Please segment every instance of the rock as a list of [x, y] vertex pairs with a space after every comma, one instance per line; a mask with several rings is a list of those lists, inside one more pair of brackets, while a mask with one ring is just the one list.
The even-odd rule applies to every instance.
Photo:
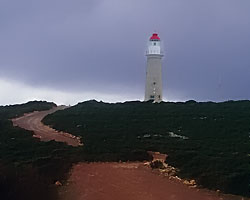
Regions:
[[192, 185], [196, 185], [196, 181], [194, 180], [190, 180], [190, 184]]
[[176, 172], [172, 171], [169, 173], [169, 176], [176, 176]]
[[156, 161], [152, 161], [150, 164], [151, 168], [154, 169], [158, 168], [159, 169], [165, 169], [165, 168], [162, 161], [158, 160], [154, 160]]
[[189, 180], [184, 180], [183, 183], [190, 186], [195, 186], [196, 188], [196, 184], [195, 180], [193, 180], [187, 181]]
[[60, 181], [56, 181], [55, 184], [57, 186], [62, 186], [62, 183]]
[[164, 162], [163, 165], [166, 169], [168, 166], [169, 165]]

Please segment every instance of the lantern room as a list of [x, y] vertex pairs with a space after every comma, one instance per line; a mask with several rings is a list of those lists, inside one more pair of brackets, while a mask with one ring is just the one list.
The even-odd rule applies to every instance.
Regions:
[[161, 42], [160, 38], [157, 33], [153, 33], [149, 40], [147, 48], [147, 52], [145, 53], [148, 55], [161, 55], [162, 51], [161, 53]]

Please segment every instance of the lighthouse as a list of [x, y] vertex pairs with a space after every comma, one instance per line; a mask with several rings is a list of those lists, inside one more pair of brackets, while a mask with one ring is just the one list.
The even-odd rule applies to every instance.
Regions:
[[160, 38], [157, 33], [153, 33], [148, 42], [146, 54], [147, 58], [146, 78], [145, 97], [145, 101], [151, 100], [155, 102], [161, 102], [162, 100], [162, 61], [163, 53], [161, 47], [161, 42]]

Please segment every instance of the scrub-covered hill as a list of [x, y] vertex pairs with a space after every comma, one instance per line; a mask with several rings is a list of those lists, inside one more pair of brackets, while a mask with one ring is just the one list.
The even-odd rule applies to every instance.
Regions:
[[179, 175], [184, 178], [195, 178], [198, 183], [203, 186], [212, 189], [218, 189], [225, 192], [250, 196], [250, 101], [231, 101], [220, 103], [207, 102], [201, 103], [190, 101], [183, 103], [168, 103], [164, 102], [157, 104], [150, 102], [131, 102], [111, 104], [94, 101], [87, 101], [65, 110], [57, 112], [44, 118], [44, 123], [48, 124], [59, 130], [65, 131], [81, 137], [84, 144], [82, 154], [86, 160], [105, 160], [109, 161], [124, 160], [140, 160], [147, 159], [147, 151], [158, 151], [169, 154], [167, 161], [171, 165], [180, 169]]
[[20, 105], [6, 106], [0, 106], [0, 199], [13, 200], [17, 199], [21, 200], [23, 199], [28, 200], [35, 199], [39, 200], [50, 199], [57, 199], [57, 191], [54, 185], [55, 180], [61, 180], [71, 167], [71, 163], [74, 162], [75, 157], [71, 155], [77, 155], [76, 150], [65, 144], [52, 141], [50, 142], [40, 142], [40, 140], [32, 137], [32, 132], [17, 127], [13, 127], [10, 119], [23, 115], [25, 113], [36, 111], [47, 110], [57, 105], [53, 103], [41, 102], [36, 101]]

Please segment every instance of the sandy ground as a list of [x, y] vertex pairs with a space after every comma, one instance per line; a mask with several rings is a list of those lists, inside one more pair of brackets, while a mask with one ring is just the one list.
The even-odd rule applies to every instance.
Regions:
[[239, 197], [222, 195], [215, 192], [202, 189], [191, 188], [179, 181], [174, 179], [169, 179], [169, 177], [163, 175], [156, 171], [153, 171], [142, 163], [135, 163], [79, 163], [72, 168], [70, 177], [66, 183], [59, 188], [60, 199], [65, 200], [72, 200], [70, 199], [79, 200], [242, 200], [245, 198]]
[[48, 126], [44, 125], [41, 121], [45, 116], [52, 113], [58, 111], [56, 110], [61, 110], [66, 108], [66, 106], [58, 106], [46, 111], [37, 111], [30, 113], [28, 113], [21, 117], [12, 119], [13, 125], [16, 126], [20, 127], [27, 130], [34, 131], [34, 133], [33, 137], [37, 137], [38, 138], [42, 141], [47, 141], [54, 140], [60, 142], [64, 142], [68, 144], [68, 145], [77, 146], [82, 145], [79, 138], [76, 137], [68, 133], [60, 132], [57, 131], [53, 129]]

